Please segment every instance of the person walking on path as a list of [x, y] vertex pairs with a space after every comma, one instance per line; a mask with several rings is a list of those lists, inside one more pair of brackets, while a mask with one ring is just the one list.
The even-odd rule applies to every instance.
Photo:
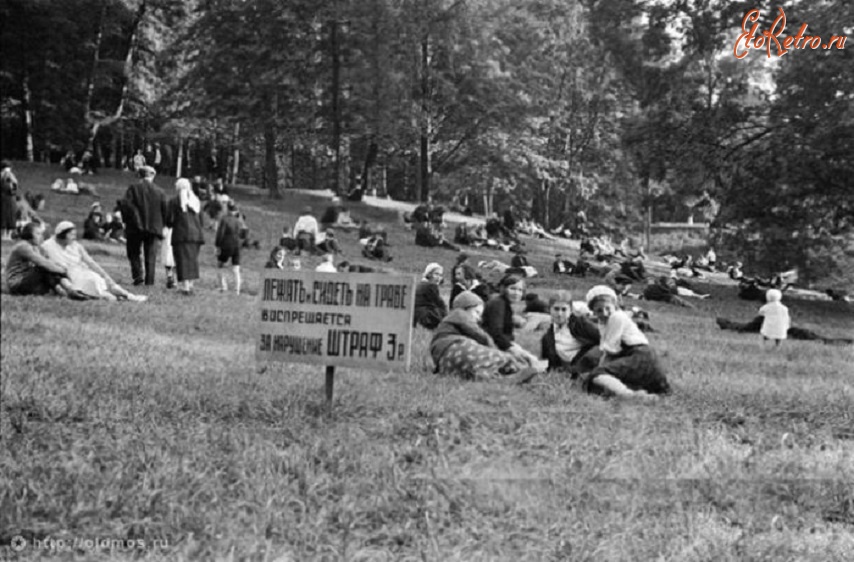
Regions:
[[[154, 285], [158, 248], [162, 239], [166, 212], [166, 200], [163, 190], [154, 183], [155, 171], [152, 167], [144, 166], [141, 171], [142, 177], [141, 181], [129, 187], [121, 206], [121, 213], [126, 225], [126, 247], [134, 285]], [[142, 255], [144, 255], [144, 269], [143, 266]]]
[[198, 259], [200, 248], [204, 241], [200, 215], [201, 211], [201, 205], [200, 201], [193, 192], [191, 182], [185, 178], [181, 178], [176, 181], [175, 188], [178, 194], [170, 200], [167, 207], [167, 213], [166, 226], [172, 229], [171, 241], [177, 279], [180, 285], [181, 292], [187, 296], [193, 293], [193, 281], [199, 278], [199, 268]]

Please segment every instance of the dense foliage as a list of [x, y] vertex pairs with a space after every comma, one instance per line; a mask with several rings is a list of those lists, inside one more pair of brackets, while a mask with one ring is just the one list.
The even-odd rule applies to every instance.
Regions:
[[[854, 211], [849, 185], [854, 165], [854, 65], [849, 49], [794, 50], [781, 57], [756, 48], [739, 60], [732, 51], [748, 9], [760, 8], [759, 32], [772, 27], [778, 4], [721, 0], [364, 0], [273, 1], [201, 0], [184, 3], [159, 0], [4, 0], [1, 5], [3, 155], [31, 159], [89, 147], [110, 165], [153, 138], [184, 154], [184, 172], [230, 173], [229, 179], [264, 184], [274, 196], [291, 186], [329, 188], [341, 193], [358, 187], [412, 200], [435, 198], [484, 212], [512, 205], [553, 227], [582, 209], [604, 230], [640, 233], [642, 224], [658, 220], [709, 219], [721, 244], [733, 245], [752, 262], [824, 274], [842, 258]], [[788, 24], [782, 36], [794, 35], [803, 21], [824, 39], [850, 34], [854, 14], [850, 1], [783, 1]], [[197, 163], [210, 153], [220, 155], [216, 171]]]

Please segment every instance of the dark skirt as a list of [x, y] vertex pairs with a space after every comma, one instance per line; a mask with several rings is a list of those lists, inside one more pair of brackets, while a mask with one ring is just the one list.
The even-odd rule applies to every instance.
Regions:
[[175, 263], [176, 275], [179, 282], [187, 280], [194, 280], [199, 278], [199, 269], [198, 258], [201, 244], [196, 243], [173, 243], [172, 248]]
[[632, 390], [643, 390], [653, 394], [669, 394], [671, 390], [660, 360], [654, 350], [647, 345], [638, 345], [625, 348], [619, 355], [609, 356], [603, 364], [597, 367], [584, 377], [584, 387], [588, 392], [598, 394], [604, 392], [598, 385], [591, 384], [598, 375], [607, 374], [615, 377]]
[[16, 226], [17, 205], [14, 196], [4, 192], [0, 198], [0, 228], [3, 230], [14, 230]]

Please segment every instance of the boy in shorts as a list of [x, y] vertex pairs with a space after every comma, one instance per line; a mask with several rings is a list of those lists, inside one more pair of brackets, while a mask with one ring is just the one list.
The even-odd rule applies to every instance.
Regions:
[[230, 200], [227, 204], [227, 214], [219, 222], [216, 234], [215, 244], [217, 251], [220, 284], [222, 293], [228, 291], [228, 284], [223, 269], [230, 260], [234, 276], [236, 293], [240, 294], [241, 283], [240, 264], [240, 249], [241, 245], [240, 234], [241, 227], [236, 204]]

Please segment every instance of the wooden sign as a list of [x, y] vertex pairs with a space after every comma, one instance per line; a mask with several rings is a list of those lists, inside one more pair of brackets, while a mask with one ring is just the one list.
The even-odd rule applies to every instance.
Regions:
[[330, 273], [310, 271], [265, 269], [262, 281], [257, 316], [256, 359], [260, 362], [301, 363], [381, 369], [410, 368], [412, 321], [414, 312], [415, 276], [372, 273]]

